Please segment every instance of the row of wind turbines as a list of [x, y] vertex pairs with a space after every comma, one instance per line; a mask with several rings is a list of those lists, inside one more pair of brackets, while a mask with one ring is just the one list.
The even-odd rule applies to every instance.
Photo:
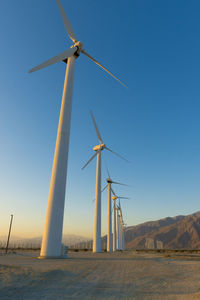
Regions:
[[[120, 199], [129, 199], [126, 197], [120, 197], [116, 195], [112, 187], [111, 188], [111, 184], [115, 184], [126, 185], [121, 183], [112, 181], [110, 177], [108, 169], [107, 168], [108, 178], [106, 179], [107, 183], [107, 184], [103, 190], [104, 191], [107, 187], [108, 189], [108, 221], [107, 242], [107, 252], [114, 252], [117, 250], [125, 250], [125, 225], [122, 214], [122, 210], [120, 202]], [[112, 195], [113, 205], [113, 233], [112, 233], [111, 212], [111, 193], [112, 191], [113, 197]], [[117, 206], [116, 203], [117, 198], [119, 200], [119, 204]]]
[[[120, 157], [122, 159], [126, 161], [126, 159], [109, 148], [104, 144], [98, 128], [93, 114], [91, 111], [91, 115], [98, 139], [100, 144], [95, 146], [93, 149], [95, 153], [82, 168], [83, 169], [97, 156], [96, 179], [95, 206], [94, 228], [93, 239], [93, 252], [101, 252], [101, 193], [108, 187], [108, 219], [107, 242], [107, 251], [110, 252], [115, 251], [121, 249], [123, 251], [124, 247], [119, 248], [119, 241], [124, 240], [124, 238], [121, 239], [121, 236], [124, 236], [124, 222], [122, 216], [122, 211], [120, 203], [120, 199], [129, 199], [125, 197], [116, 196], [115, 192], [111, 186], [113, 184], [123, 185], [127, 186], [125, 184], [113, 181], [110, 176], [109, 172], [107, 167], [107, 172], [108, 176], [107, 181], [107, 185], [101, 191], [101, 152], [105, 149]], [[111, 198], [111, 193], [113, 194], [112, 198], [113, 202], [113, 236], [112, 233], [112, 224], [111, 217], [112, 219]], [[117, 198], [119, 201], [119, 205], [116, 205]], [[113, 237], [113, 243], [112, 240], [112, 235]]]
[[[83, 49], [83, 43], [78, 40], [61, 4], [60, 0], [56, 0], [62, 18], [69, 38], [73, 41], [73, 45], [68, 49], [39, 65], [31, 69], [29, 73], [39, 70], [61, 61], [67, 63], [60, 114], [57, 135], [50, 185], [46, 216], [41, 248], [40, 258], [57, 258], [61, 257], [62, 247], [62, 236], [66, 185], [68, 158], [72, 103], [72, 99], [74, 75], [75, 61], [81, 54], [85, 55], [124, 86], [122, 82], [88, 53]], [[118, 207], [115, 200], [123, 198], [116, 195], [111, 186], [113, 182], [110, 177], [107, 179], [108, 195], [108, 251], [119, 249], [124, 247], [124, 224], [122, 216], [120, 201]], [[98, 139], [100, 144], [93, 148], [95, 153], [84, 166], [84, 168], [97, 156], [96, 186], [95, 201], [95, 209], [93, 247], [93, 252], [101, 252], [101, 166], [101, 152], [105, 149], [124, 159], [118, 154], [107, 147], [103, 142], [95, 121], [93, 114], [91, 113], [93, 122], [95, 127]], [[112, 245], [111, 207], [111, 191], [113, 195], [113, 248]], [[116, 227], [118, 235], [116, 235]]]

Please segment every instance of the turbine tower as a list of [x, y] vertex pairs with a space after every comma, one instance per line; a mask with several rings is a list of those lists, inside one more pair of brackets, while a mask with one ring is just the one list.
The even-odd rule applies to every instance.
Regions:
[[113, 252], [117, 251], [116, 250], [116, 201], [117, 197], [114, 195], [113, 197], [112, 195], [113, 205]]
[[[116, 249], [118, 250], [119, 243], [118, 242], [117, 243], [119, 234], [118, 227], [119, 222], [118, 218], [118, 214], [117, 212], [120, 207], [121, 206], [117, 206], [116, 205], [116, 200], [119, 199], [119, 202], [121, 198], [122, 199], [129, 199], [131, 198], [117, 196], [112, 188], [111, 187], [112, 194], [113, 192], [113, 198], [112, 196], [113, 202], [113, 252], [117, 250]], [[120, 201], [119, 203], [119, 205], [120, 205]]]
[[104, 144], [98, 128], [93, 114], [91, 111], [92, 120], [96, 131], [97, 137], [99, 141], [100, 144], [95, 146], [93, 149], [95, 153], [82, 168], [83, 169], [96, 157], [97, 157], [96, 176], [96, 180], [95, 201], [95, 207], [94, 222], [93, 243], [93, 252], [101, 252], [101, 152], [105, 149], [111, 152], [119, 157], [123, 160], [128, 161], [120, 155], [113, 151]]
[[125, 250], [125, 228], [126, 228], [124, 223], [123, 222], [122, 231], [123, 235], [122, 236], [122, 250]]
[[49, 193], [48, 203], [43, 236], [40, 257], [43, 258], [55, 258], [61, 256], [61, 246], [63, 223], [64, 207], [67, 172], [68, 156], [70, 132], [72, 101], [72, 97], [74, 74], [75, 60], [82, 54], [86, 55], [91, 60], [99, 66], [105, 71], [125, 86], [122, 82], [84, 50], [82, 42], [78, 41], [70, 23], [62, 7], [60, 0], [56, 0], [59, 8], [60, 13], [64, 23], [67, 33], [73, 44], [70, 48], [30, 70], [29, 73], [39, 70], [61, 61], [67, 63], [63, 92], [57, 136], [54, 157]]
[[[112, 184], [117, 184], [121, 185], [128, 186], [128, 185], [118, 182], [113, 181], [110, 176], [108, 169], [107, 167], [107, 171], [108, 177], [107, 180], [106, 178], [107, 184], [103, 189], [102, 192], [107, 188], [108, 188], [108, 217], [107, 234], [107, 252], [111, 252], [116, 250], [113, 250], [112, 235], [112, 221], [111, 204], [111, 200]], [[114, 223], [114, 219], [113, 217], [113, 221]], [[113, 212], [114, 214], [114, 209]]]
[[119, 206], [116, 206], [116, 249], [119, 250], [120, 250], [120, 219], [119, 210], [120, 210]]
[[119, 211], [119, 250], [124, 250], [123, 241], [124, 237], [123, 224], [124, 224], [123, 219], [121, 206], [120, 201], [119, 199], [118, 213]]
[[116, 235], [117, 239], [117, 247], [116, 245], [117, 250], [122, 250], [122, 216], [120, 204], [116, 207], [117, 215], [117, 231]]

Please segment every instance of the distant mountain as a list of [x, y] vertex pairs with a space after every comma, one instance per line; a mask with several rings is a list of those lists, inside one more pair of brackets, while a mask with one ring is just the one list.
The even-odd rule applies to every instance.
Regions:
[[128, 227], [126, 228], [125, 237], [126, 244], [126, 248], [131, 249], [157, 248], [174, 249], [195, 249], [200, 248], [200, 212], [198, 212], [187, 216], [183, 216], [169, 217], [155, 221], [147, 222], [139, 225]]
[[[193, 214], [185, 216], [180, 215], [175, 217], [169, 217], [155, 221], [146, 222], [135, 226], [130, 226], [126, 228], [125, 233], [125, 240], [127, 249], [150, 249], [154, 248], [175, 249], [200, 249], [200, 211]], [[68, 235], [63, 235], [63, 243], [66, 245], [78, 248], [92, 248], [92, 240], [88, 238], [80, 236], [67, 234]], [[24, 238], [16, 237], [11, 235], [10, 242], [10, 246], [22, 247], [40, 247], [41, 243], [41, 237], [31, 238]], [[0, 236], [0, 246], [5, 246], [7, 240], [7, 236]], [[102, 238], [102, 249], [106, 249], [107, 235]]]
[[[10, 247], [40, 247], [41, 245], [41, 243], [42, 237], [28, 238], [22, 238], [14, 236], [13, 237], [11, 233], [10, 242]], [[88, 241], [90, 239], [85, 237], [69, 234], [65, 234], [64, 236], [63, 234], [63, 238], [62, 242], [66, 245], [69, 246], [77, 244]], [[7, 240], [7, 236], [0, 236], [0, 246], [5, 246]]]
[[62, 241], [64, 244], [69, 246], [77, 244], [88, 241], [89, 240], [90, 240], [89, 238], [81, 236], [76, 235], [72, 235], [68, 234], [69, 235], [63, 235], [63, 237]]

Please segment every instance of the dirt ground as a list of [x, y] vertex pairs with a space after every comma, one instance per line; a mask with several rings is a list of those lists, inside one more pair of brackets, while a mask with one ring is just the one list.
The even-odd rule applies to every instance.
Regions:
[[172, 300], [177, 299], [183, 300], [200, 299], [200, 255], [176, 255], [143, 253], [137, 253], [133, 251], [126, 251], [122, 253], [104, 253], [94, 254], [90, 252], [72, 252], [68, 254], [68, 259], [42, 260], [37, 259], [38, 253], [33, 253], [23, 252], [14, 254], [0, 255], [0, 299], [7, 299], [11, 300], [46, 299], [106, 299], [159, 299], [163, 300], [168, 299]]

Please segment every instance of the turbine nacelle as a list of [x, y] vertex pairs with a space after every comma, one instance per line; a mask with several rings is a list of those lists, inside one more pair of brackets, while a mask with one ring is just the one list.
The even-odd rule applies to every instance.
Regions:
[[95, 151], [102, 150], [107, 146], [104, 144], [99, 144], [101, 145], [97, 145], [92, 149]]
[[109, 178], [106, 179], [107, 183], [113, 183], [111, 179]]
[[79, 57], [81, 52], [82, 49], [83, 51], [83, 43], [79, 41], [78, 41], [74, 43], [75, 44], [70, 47], [72, 48], [76, 47], [77, 49], [75, 53], [74, 54], [75, 57]]
[[95, 128], [96, 134], [100, 144], [95, 146], [93, 149], [96, 153], [88, 160], [88, 162], [81, 168], [84, 169], [99, 153], [100, 155], [100, 152], [104, 149], [105, 149], [111, 152], [122, 159], [126, 161], [128, 161], [121, 156], [107, 147], [103, 142], [103, 141], [98, 128], [92, 112], [91, 110], [91, 115], [93, 123]]
[[65, 13], [61, 3], [60, 0], [56, 0], [58, 5], [59, 10], [64, 23], [65, 28], [69, 37], [73, 42], [74, 43], [70, 48], [55, 56], [51, 58], [37, 66], [28, 71], [31, 73], [44, 68], [61, 61], [67, 63], [68, 59], [69, 58], [73, 56], [76, 58], [80, 56], [80, 52], [86, 56], [101, 68], [111, 76], [116, 79], [119, 83], [126, 87], [128, 87], [124, 84], [115, 76], [107, 69], [102, 65], [88, 53], [83, 49], [83, 43], [77, 40], [75, 33], [66, 14]]
[[112, 196], [112, 200], [116, 200], [117, 198], [117, 196]]

